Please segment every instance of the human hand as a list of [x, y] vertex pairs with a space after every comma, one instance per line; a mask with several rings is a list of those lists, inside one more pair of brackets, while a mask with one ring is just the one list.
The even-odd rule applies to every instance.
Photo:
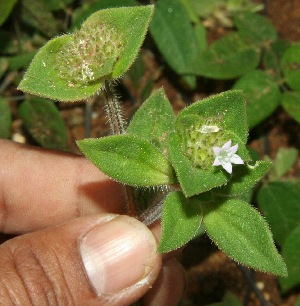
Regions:
[[120, 185], [110, 180], [85, 158], [74, 155], [21, 145], [8, 141], [0, 140], [0, 232], [20, 235], [0, 245], [0, 305], [129, 305], [142, 297], [143, 305], [177, 305], [184, 291], [184, 281], [183, 270], [179, 263], [170, 256], [164, 260], [156, 251], [156, 240], [159, 233], [159, 226], [153, 227], [152, 232], [142, 223], [133, 218], [117, 215], [125, 212], [122, 189]]

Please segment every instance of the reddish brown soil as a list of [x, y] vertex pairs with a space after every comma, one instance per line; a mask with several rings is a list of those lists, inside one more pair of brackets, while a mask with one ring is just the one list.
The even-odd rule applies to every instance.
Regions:
[[267, 11], [268, 16], [276, 27], [281, 36], [293, 42], [300, 42], [300, 2], [297, 0], [268, 0], [267, 3], [268, 6]]

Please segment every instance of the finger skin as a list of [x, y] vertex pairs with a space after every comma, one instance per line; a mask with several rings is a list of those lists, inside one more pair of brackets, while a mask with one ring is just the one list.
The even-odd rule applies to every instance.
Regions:
[[47, 150], [35, 147], [23, 145], [9, 141], [0, 140], [0, 159], [1, 163], [0, 172], [0, 232], [9, 233], [20, 233], [29, 232], [66, 221], [75, 217], [105, 212], [124, 213], [125, 206], [122, 187], [107, 177], [89, 161], [85, 158], [76, 155]]
[[185, 274], [184, 269], [181, 265], [175, 258], [171, 258], [163, 263], [162, 269], [154, 285], [153, 286], [142, 299], [142, 306], [150, 306], [163, 305], [174, 306], [178, 305], [182, 298], [185, 292], [186, 286], [186, 278]]
[[[67, 223], [56, 227], [22, 235], [4, 243], [0, 247], [0, 271], [1, 275], [0, 284], [0, 296], [1, 304], [9, 306], [14, 305], [110, 305], [129, 305], [141, 297], [152, 285], [159, 272], [161, 264], [161, 256], [157, 255], [155, 260], [155, 264], [151, 267], [150, 277], [142, 285], [130, 287], [114, 295], [98, 296], [88, 279], [80, 256], [78, 243], [81, 237], [90, 231], [99, 224], [99, 217], [84, 217], [78, 218]], [[130, 218], [124, 216], [120, 218]], [[105, 214], [102, 218], [106, 218]]]
[[[8, 233], [21, 233], [33, 231], [53, 225], [58, 224], [79, 216], [105, 212], [124, 213], [125, 206], [122, 187], [108, 178], [91, 163], [83, 157], [19, 144], [8, 141], [0, 140], [0, 159], [2, 163], [0, 170], [0, 231]], [[14, 265], [10, 271], [8, 262], [3, 263], [8, 257], [1, 256], [0, 273], [11, 277], [12, 281], [3, 281], [7, 279], [0, 277], [0, 298], [7, 293], [5, 289], [11, 282], [13, 289], [19, 278], [12, 273]], [[23, 256], [16, 256], [21, 262], [25, 258], [24, 253], [38, 257], [40, 251], [37, 246], [34, 252], [16, 252]], [[43, 296], [44, 290], [51, 292], [51, 288], [46, 290], [33, 274], [31, 283], [41, 285], [40, 290]], [[163, 277], [166, 283], [178, 282], [172, 274]], [[160, 223], [153, 226], [154, 235], [159, 239], [160, 233]], [[71, 259], [67, 256], [62, 265], [73, 269], [74, 265], [69, 263]], [[27, 267], [30, 272], [34, 266], [34, 263], [28, 262]], [[152, 300], [156, 294], [156, 290], [151, 290], [149, 294]], [[50, 233], [45, 243], [49, 248], [48, 242], [53, 238]], [[23, 236], [10, 240], [9, 244], [16, 240], [23, 240]], [[31, 243], [31, 239], [27, 240], [33, 234], [25, 235], [26, 241]], [[55, 300], [59, 294], [55, 293], [51, 296]], [[64, 235], [58, 231], [55, 235], [59, 236]], [[5, 267], [6, 274], [1, 270]], [[30, 286], [27, 281], [22, 283]], [[164, 268], [161, 274], [166, 274]], [[179, 282], [183, 279], [179, 275]], [[81, 291], [78, 287], [79, 297]], [[168, 295], [168, 290], [163, 291]], [[79, 279], [78, 275], [73, 278]], [[74, 274], [79, 273], [80, 269]], [[95, 302], [98, 306], [99, 301]], [[1, 245], [0, 253], [3, 247]], [[26, 251], [27, 246], [24, 245]], [[170, 281], [166, 280], [170, 277]]]
[[[185, 271], [181, 264], [177, 261], [176, 256], [180, 254], [182, 250], [182, 248], [163, 254], [163, 261], [162, 268], [158, 277], [152, 288], [150, 289], [142, 299], [142, 306], [159, 306], [161, 305], [174, 306], [178, 305], [182, 298], [185, 292], [187, 280], [186, 276]], [[151, 231], [158, 241], [160, 240], [162, 228], [161, 227], [161, 223], [157, 221], [150, 226]]]

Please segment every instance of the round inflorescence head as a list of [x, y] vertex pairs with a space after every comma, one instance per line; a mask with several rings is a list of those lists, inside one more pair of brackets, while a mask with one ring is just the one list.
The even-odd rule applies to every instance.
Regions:
[[56, 63], [56, 67], [59, 73], [60, 78], [66, 80], [70, 86], [78, 86], [87, 85], [97, 80], [105, 75], [107, 71], [111, 72], [113, 65], [119, 57], [123, 49], [124, 45], [121, 35], [113, 27], [105, 23], [87, 27], [75, 31], [72, 35], [72, 40], [65, 44], [61, 50], [57, 54]]
[[220, 117], [208, 118], [206, 119], [199, 117], [199, 120], [187, 129], [185, 135], [185, 148], [186, 154], [191, 161], [193, 166], [202, 168], [206, 170], [211, 168], [215, 158], [213, 147], [217, 146], [221, 146], [225, 143], [230, 139], [229, 133], [224, 130], [222, 126], [222, 118]]

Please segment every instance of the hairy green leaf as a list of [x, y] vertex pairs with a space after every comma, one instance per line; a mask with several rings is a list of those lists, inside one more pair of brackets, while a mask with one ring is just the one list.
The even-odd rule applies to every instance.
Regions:
[[[100, 89], [103, 83], [104, 79], [110, 79], [119, 77], [124, 74], [133, 62], [143, 41], [153, 10], [153, 6], [141, 6], [137, 7], [117, 8], [102, 10], [90, 16], [82, 26], [82, 33], [88, 33], [100, 25], [106, 24], [113, 27], [119, 33], [121, 33], [124, 45], [120, 56], [116, 59], [112, 58], [107, 60], [103, 65], [95, 68], [94, 74], [97, 78], [93, 81], [81, 84], [75, 84], [67, 78], [60, 77], [66, 71], [60, 71], [62, 65], [57, 65], [58, 57], [61, 61], [70, 61], [74, 58], [64, 58], [60, 52], [75, 40], [72, 34], [60, 36], [51, 40], [37, 53], [19, 86], [20, 90], [36, 95], [62, 101], [76, 101], [85, 99], [97, 93]], [[66, 72], [70, 73], [75, 70], [66, 62], [65, 69], [70, 69]], [[75, 67], [80, 72], [80, 67]], [[86, 69], [83, 65], [81, 68]], [[68, 52], [73, 50], [65, 50]]]
[[277, 251], [273, 241], [271, 232], [265, 220], [255, 209], [245, 202], [235, 199], [229, 199], [218, 202], [202, 204], [204, 216], [204, 225], [208, 235], [216, 244], [219, 248], [236, 261], [242, 264], [264, 272], [267, 272], [282, 276], [286, 276], [287, 272], [285, 264], [281, 257]]
[[159, 0], [156, 5], [154, 17], [150, 25], [150, 32], [163, 56], [170, 66], [179, 74], [190, 74], [197, 73], [198, 67], [198, 58], [200, 54], [200, 51], [196, 34], [190, 20], [188, 12], [180, 0]]
[[288, 278], [279, 278], [279, 283], [281, 288], [284, 293], [300, 283], [300, 266], [299, 262], [300, 254], [300, 225], [294, 229], [286, 239], [283, 245], [282, 250], [282, 255], [286, 263], [288, 271]]
[[178, 116], [176, 122], [178, 127], [178, 122], [180, 124], [181, 118], [187, 115], [198, 115], [205, 118], [218, 117], [222, 118], [222, 128], [230, 132], [239, 144], [239, 149], [238, 153], [245, 161], [250, 159], [249, 156], [248, 151], [245, 146], [247, 142], [248, 133], [246, 115], [245, 100], [243, 95], [241, 91], [234, 91], [228, 91], [217, 95], [211, 96], [207, 98], [194, 103], [188, 107], [183, 110]]
[[[239, 143], [238, 155], [245, 161], [250, 159], [246, 146], [247, 138], [247, 128], [246, 121], [245, 102], [241, 91], [229, 91], [224, 93], [210, 97], [195, 103], [183, 110], [178, 116], [176, 122], [176, 127], [178, 134], [171, 135], [169, 146], [169, 154], [184, 193], [188, 197], [192, 196], [222, 185], [226, 183], [231, 177], [218, 167], [212, 167], [214, 158], [212, 148], [214, 144], [214, 137], [219, 137], [225, 141], [219, 146], [221, 146], [231, 138], [233, 144]], [[190, 147], [188, 147], [189, 139], [194, 132], [204, 141], [202, 150], [200, 153], [206, 156], [202, 162], [193, 162], [189, 153]], [[207, 133], [199, 134], [199, 131], [193, 131], [199, 120], [205, 120], [205, 118], [212, 121], [213, 127], [221, 130], [220, 136], [216, 136], [217, 133]]]
[[194, 26], [194, 28], [196, 36], [198, 43], [199, 52], [201, 52], [207, 47], [206, 30], [205, 26], [203, 24], [199, 18], [195, 10], [195, 6], [193, 4], [190, 0], [180, 0], [180, 1], [185, 7], [189, 16], [190, 21], [191, 21]]
[[169, 149], [169, 155], [173, 166], [175, 170], [183, 192], [186, 197], [190, 197], [212, 189], [212, 188], [223, 185], [229, 179], [229, 175], [223, 171], [216, 169], [214, 172], [201, 169], [202, 168], [193, 167], [191, 162], [188, 158], [183, 152], [183, 146], [181, 136], [175, 133], [170, 134]]
[[282, 67], [285, 78], [286, 81], [289, 86], [296, 91], [300, 91], [300, 44], [295, 44], [288, 48], [285, 52], [282, 58], [281, 63], [281, 67]]
[[229, 34], [216, 41], [200, 54], [199, 61], [200, 69], [198, 73], [199, 75], [215, 79], [231, 79], [236, 78], [254, 69], [259, 63], [259, 52], [255, 47], [248, 45], [239, 37], [237, 33]]
[[164, 203], [162, 215], [162, 233], [158, 249], [159, 253], [164, 253], [169, 252], [178, 248], [182, 246], [192, 239], [195, 235], [201, 224], [202, 220], [202, 215], [199, 203], [199, 201], [192, 199], [188, 199], [180, 192], [175, 191], [169, 194], [166, 199]]
[[273, 182], [259, 189], [257, 201], [258, 199], [259, 208], [263, 211], [266, 218], [270, 225], [276, 241], [282, 246], [285, 240], [294, 228], [300, 225], [300, 189], [290, 183], [286, 182]]
[[254, 70], [242, 76], [235, 84], [233, 88], [239, 90], [243, 90], [246, 98], [247, 104], [247, 115], [249, 127], [251, 128], [258, 124], [272, 114], [278, 106], [280, 102], [281, 95], [280, 91], [279, 86], [275, 80], [270, 76], [266, 73], [260, 70]]
[[271, 166], [271, 162], [262, 161], [258, 161], [252, 166], [248, 164], [244, 166], [237, 167], [233, 173], [231, 178], [227, 184], [213, 190], [214, 193], [219, 195], [226, 196], [233, 196], [241, 194], [251, 190], [258, 181], [264, 176]]
[[58, 71], [56, 65], [56, 55], [62, 47], [65, 44], [71, 41], [71, 35], [64, 35], [51, 40], [43, 47], [42, 47], [33, 60], [19, 85], [18, 89], [31, 94], [52, 99], [66, 102], [69, 101], [78, 101], [93, 95], [99, 90], [102, 84], [100, 83], [92, 83], [92, 84], [80, 87], [73, 87], [65, 80], [58, 77]]
[[50, 149], [68, 150], [67, 137], [67, 132], [65, 127], [64, 122], [58, 110], [53, 102], [51, 101], [40, 98], [32, 98], [25, 101], [20, 105], [19, 110], [19, 114], [26, 128], [34, 139], [43, 147]]
[[[99, 10], [110, 8], [120, 7], [137, 6], [138, 2], [134, 0], [101, 0], [93, 3], [89, 5], [90, 4], [85, 4], [81, 6], [76, 10], [75, 11], [72, 17], [72, 28], [79, 28], [84, 21], [92, 14], [98, 11]], [[59, 1], [61, 0], [56, 0]]]
[[106, 23], [111, 24], [115, 27], [117, 31], [123, 35], [124, 43], [124, 50], [114, 66], [112, 73], [112, 78], [117, 78], [123, 75], [127, 71], [134, 61], [144, 40], [154, 9], [154, 5], [146, 5], [148, 6], [125, 7], [107, 9], [98, 11], [92, 15], [84, 22], [83, 26], [87, 28], [99, 23]]
[[248, 12], [244, 12], [238, 14], [234, 16], [234, 22], [239, 32], [240, 37], [248, 44], [252, 44], [256, 45], [261, 46], [267, 43], [269, 43], [277, 39], [277, 32], [275, 28], [270, 21], [270, 20], [263, 16], [254, 13]]
[[290, 116], [299, 123], [300, 123], [300, 106], [299, 108], [300, 102], [300, 92], [284, 92], [283, 95], [282, 101], [282, 105], [283, 107]]
[[77, 143], [81, 151], [102, 171], [109, 176], [117, 181], [134, 186], [154, 186], [166, 184], [171, 184], [175, 182], [175, 180], [172, 167], [164, 155], [153, 145], [149, 142], [134, 135], [124, 134], [126, 135], [117, 135], [96, 139], [86, 139], [78, 141]]
[[273, 163], [273, 165], [274, 177], [271, 179], [279, 179], [284, 175], [290, 170], [297, 160], [298, 154], [298, 150], [294, 148], [283, 148], [283, 147], [278, 150], [276, 157]]
[[141, 137], [149, 141], [164, 151], [167, 147], [168, 137], [170, 132], [174, 130], [175, 121], [175, 117], [170, 103], [166, 97], [162, 88], [153, 93], [143, 104], [136, 112], [127, 129], [127, 132]]
[[281, 71], [280, 66], [281, 59], [284, 53], [289, 47], [290, 45], [288, 41], [282, 39], [278, 39], [272, 43], [267, 45], [264, 47], [263, 58], [263, 65], [264, 69], [268, 71], [276, 80], [281, 81], [282, 75]]

